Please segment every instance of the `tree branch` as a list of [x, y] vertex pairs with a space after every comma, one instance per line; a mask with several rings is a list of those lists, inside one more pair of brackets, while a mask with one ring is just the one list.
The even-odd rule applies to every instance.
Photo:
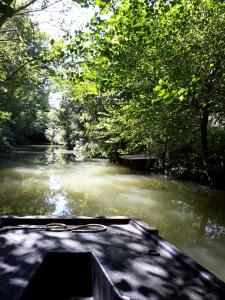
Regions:
[[15, 71], [8, 77], [4, 80], [2, 81], [0, 81], [0, 84], [4, 83], [10, 80], [22, 69], [28, 64], [38, 59], [39, 58], [31, 58], [33, 59], [29, 60], [23, 64]]
[[[38, 0], [32, 0], [27, 3], [28, 4], [23, 5], [16, 9], [14, 9], [14, 12], [10, 17], [3, 14], [4, 15], [0, 16], [0, 30], [1, 28], [7, 20], [7, 19], [16, 16], [14, 15], [18, 15], [30, 13], [29, 9], [28, 11], [24, 11], [24, 12], [22, 11], [29, 7], [37, 1]], [[40, 11], [44, 10], [53, 5], [61, 1], [62, 0], [57, 0], [52, 3], [48, 5], [46, 5], [39, 10], [38, 9], [34, 11]]]
[[37, 9], [30, 11], [21, 12], [17, 13], [17, 15], [21, 15], [31, 13], [42, 11], [58, 3], [62, 1], [63, 0], [56, 0], [56, 1], [48, 5], [46, 5], [39, 9]]
[[24, 5], [15, 10], [15, 11], [14, 15], [21, 11], [21, 10], [25, 9], [37, 1], [38, 0], [31, 0], [31, 1]]
[[8, 40], [4, 39], [6, 40], [0, 40], [0, 42], [10, 42], [15, 41], [19, 42], [21, 40], [17, 39], [12, 39]]

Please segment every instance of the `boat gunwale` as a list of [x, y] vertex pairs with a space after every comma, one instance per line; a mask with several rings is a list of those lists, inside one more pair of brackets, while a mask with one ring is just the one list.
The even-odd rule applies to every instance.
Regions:
[[85, 216], [67, 217], [44, 216], [25, 216], [21, 217], [17, 216], [1, 216], [0, 219], [0, 228], [7, 226], [22, 225], [22, 224], [31, 225], [45, 225], [49, 223], [54, 223], [58, 222], [60, 223], [62, 222], [67, 225], [74, 225], [87, 224], [91, 222], [92, 223], [98, 223], [106, 225], [114, 224], [119, 225], [124, 225], [129, 224], [132, 219], [124, 216], [113, 217], [107, 216], [89, 217]]

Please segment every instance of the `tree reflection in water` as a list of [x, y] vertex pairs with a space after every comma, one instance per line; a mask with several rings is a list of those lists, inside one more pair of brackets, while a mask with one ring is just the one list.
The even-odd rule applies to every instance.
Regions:
[[210, 240], [213, 240], [218, 239], [222, 237], [222, 235], [225, 235], [225, 228], [223, 226], [219, 226], [216, 224], [212, 223], [212, 221], [208, 219], [207, 223], [205, 227], [205, 231], [207, 236]]

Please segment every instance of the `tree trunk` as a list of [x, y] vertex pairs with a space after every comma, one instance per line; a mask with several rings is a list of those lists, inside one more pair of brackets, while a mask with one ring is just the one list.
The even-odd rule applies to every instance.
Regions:
[[3, 15], [0, 17], [0, 30], [1, 28], [4, 24], [7, 19], [7, 16]]
[[202, 109], [201, 116], [201, 134], [201, 138], [202, 154], [203, 162], [205, 166], [208, 164], [208, 124], [209, 114], [208, 107], [206, 106]]
[[[202, 156], [203, 166], [205, 175], [207, 180], [209, 184], [212, 184], [212, 180], [210, 175], [209, 174], [209, 162], [208, 143], [208, 129], [209, 113], [208, 106], [206, 105], [202, 108], [201, 113], [201, 118], [200, 122], [201, 132], [201, 140]], [[204, 179], [203, 180], [204, 182]]]

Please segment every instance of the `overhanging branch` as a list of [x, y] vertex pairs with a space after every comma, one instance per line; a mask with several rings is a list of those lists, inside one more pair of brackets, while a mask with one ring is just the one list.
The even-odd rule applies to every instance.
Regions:
[[2, 81], [0, 81], [0, 84], [2, 84], [10, 80], [22, 69], [28, 64], [38, 59], [39, 58], [32, 58], [32, 59], [27, 61], [18, 68], [9, 76], [4, 80]]

